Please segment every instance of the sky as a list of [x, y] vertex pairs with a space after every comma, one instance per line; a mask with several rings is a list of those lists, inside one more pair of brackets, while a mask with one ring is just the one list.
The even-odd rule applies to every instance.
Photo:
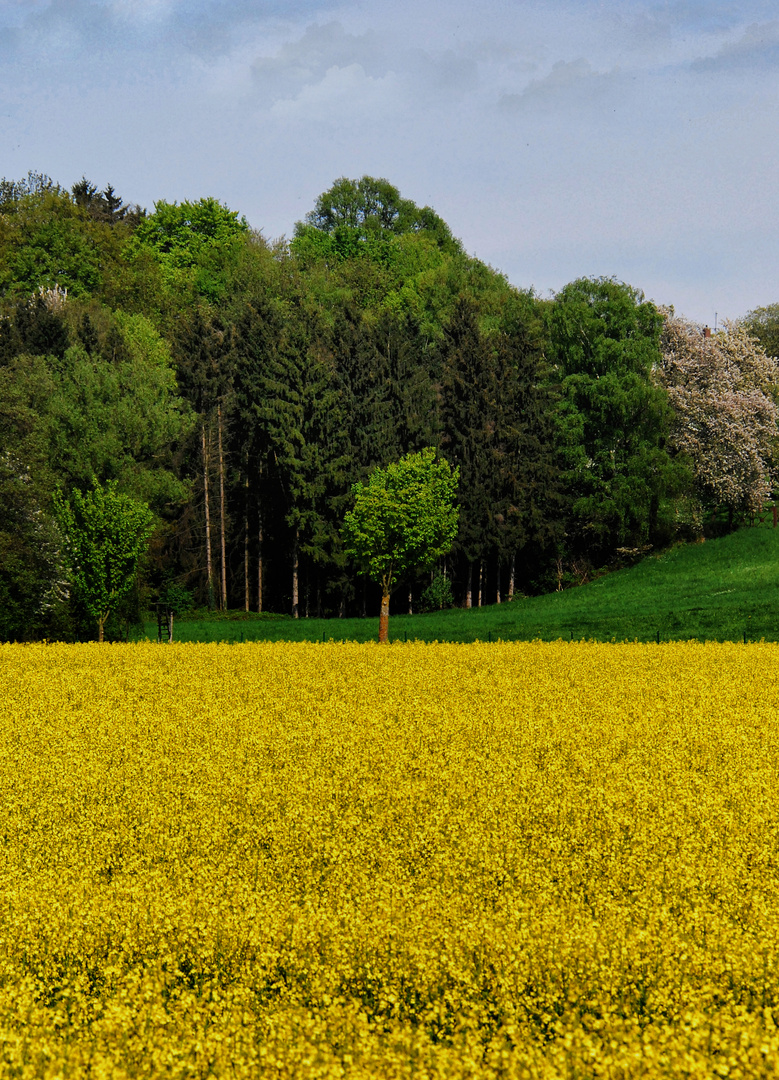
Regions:
[[779, 300], [779, 5], [776, 0], [478, 0], [110, 0], [0, 0], [0, 176], [17, 180], [33, 169], [69, 187], [83, 176], [150, 210], [155, 202], [217, 197], [270, 239], [288, 235], [337, 178], [368, 175], [388, 178], [407, 199], [435, 208], [469, 252], [504, 273], [514, 285], [548, 296], [576, 277], [617, 277], [690, 319], [711, 325]]

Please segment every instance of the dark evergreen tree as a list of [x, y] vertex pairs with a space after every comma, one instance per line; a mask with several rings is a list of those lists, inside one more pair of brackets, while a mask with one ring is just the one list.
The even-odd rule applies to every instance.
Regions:
[[291, 575], [290, 611], [295, 618], [301, 613], [300, 560], [303, 554], [312, 568], [316, 593], [321, 595], [321, 570], [339, 559], [338, 498], [345, 495], [347, 452], [344, 422], [335, 374], [335, 364], [318, 331], [315, 318], [294, 304], [287, 307], [283, 334], [263, 373], [257, 408], [258, 419], [277, 467], [278, 478], [286, 504], [285, 520], [289, 528]]
[[470, 299], [460, 298], [453, 318], [445, 329], [442, 351], [442, 389], [443, 451], [451, 464], [460, 469], [460, 485], [458, 495], [460, 514], [455, 552], [465, 563], [465, 606], [472, 606], [473, 574], [475, 567], [477, 596], [481, 602], [485, 561], [495, 546], [500, 484], [496, 454], [497, 377], [494, 350], [479, 330], [477, 309]]
[[511, 599], [518, 580], [525, 589], [536, 589], [556, 554], [564, 533], [564, 502], [561, 478], [561, 456], [557, 445], [554, 418], [554, 396], [545, 375], [544, 342], [538, 302], [530, 295], [518, 294], [509, 305], [493, 342], [495, 350], [494, 370], [496, 379], [493, 450], [498, 478], [498, 499], [495, 509], [495, 544], [499, 568], [497, 593], [500, 597], [500, 567], [508, 572], [507, 593]]

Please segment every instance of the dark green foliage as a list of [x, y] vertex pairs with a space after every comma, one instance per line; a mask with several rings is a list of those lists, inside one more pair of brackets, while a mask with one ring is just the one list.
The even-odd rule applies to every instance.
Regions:
[[489, 343], [480, 332], [476, 307], [470, 302], [462, 298], [451, 322], [445, 329], [442, 370], [444, 445], [448, 458], [460, 469], [461, 485], [459, 496], [460, 521], [456, 547], [469, 564], [486, 554], [494, 544], [495, 536], [494, 508], [498, 499], [499, 479], [494, 458], [495, 414], [498, 392], [494, 353]]
[[429, 612], [448, 609], [454, 606], [454, 597], [450, 579], [438, 572], [421, 594], [419, 602], [419, 611], [424, 612]]
[[453, 253], [462, 250], [445, 223], [430, 207], [420, 208], [410, 200], [402, 198], [397, 188], [384, 179], [364, 176], [358, 181], [343, 177], [317, 199], [316, 207], [295, 228], [296, 244], [304, 252], [309, 246], [323, 253], [327, 251], [345, 259], [354, 257], [362, 246], [373, 246], [374, 255], [381, 258], [381, 241], [393, 236], [422, 232], [431, 237], [441, 249]]
[[568, 549], [575, 555], [585, 554], [599, 566], [620, 546], [635, 546], [651, 541], [656, 528], [663, 496], [677, 484], [677, 470], [665, 445], [671, 416], [665, 392], [653, 383], [650, 372], [659, 362], [659, 345], [662, 322], [659, 312], [639, 291], [612, 279], [577, 280], [561, 290], [548, 310], [550, 351], [559, 398], [558, 421], [565, 462], [569, 504]]
[[37, 294], [26, 302], [20, 302], [12, 310], [10, 315], [0, 323], [0, 364], [9, 362], [16, 356], [22, 354], [49, 356], [62, 358], [71, 340], [67, 323], [62, 312], [63, 305], [56, 297], [53, 303], [43, 295]]
[[102, 192], [98, 191], [95, 185], [83, 176], [82, 180], [73, 185], [71, 192], [78, 206], [82, 207], [93, 220], [107, 223], [112, 225], [122, 221], [130, 221], [134, 224], [138, 223], [146, 214], [137, 207], [126, 206], [109, 183]]
[[47, 511], [46, 495], [30, 466], [7, 448], [0, 457], [0, 640], [28, 640], [45, 635], [55, 622], [64, 598], [57, 531]]
[[[692, 483], [683, 460], [668, 451], [669, 410], [651, 375], [658, 356], [659, 314], [636, 289], [609, 279], [575, 281], [549, 302], [512, 288], [502, 276], [466, 253], [437, 214], [410, 201], [383, 178], [339, 179], [295, 229], [293, 241], [270, 244], [215, 198], [156, 204], [150, 216], [84, 177], [68, 191], [40, 173], [18, 181], [0, 180], [0, 595], [3, 634], [22, 638], [51, 632], [63, 610], [51, 498], [58, 483], [67, 494], [88, 489], [94, 477], [152, 506], [157, 522], [147, 572], [105, 632], [123, 633], [141, 603], [154, 599], [161, 581], [174, 580], [205, 604], [209, 598], [206, 504], [210, 515], [211, 590], [220, 593], [224, 566], [225, 605], [347, 616], [377, 599], [346, 558], [339, 532], [353, 483], [423, 447], [433, 447], [460, 469], [460, 531], [444, 577], [458, 605], [578, 583], [604, 567], [681, 535], [679, 509]], [[750, 329], [769, 347], [778, 320], [772, 306], [751, 313]], [[74, 603], [69, 633], [82, 632]], [[424, 583], [411, 582], [417, 599]]]
[[464, 565], [462, 569], [466, 603], [471, 603], [474, 563], [483, 570], [488, 562], [493, 568], [496, 594], [505, 575], [513, 581], [519, 556], [525, 581], [531, 578], [540, 560], [550, 556], [562, 534], [559, 454], [554, 444], [553, 397], [544, 380], [542, 341], [537, 301], [525, 294], [509, 302], [492, 332], [482, 329], [476, 304], [461, 297], [451, 323], [446, 327], [442, 349], [442, 410], [443, 444], [449, 457], [461, 468], [461, 514], [457, 551]]
[[193, 608], [193, 598], [191, 592], [167, 576], [159, 591], [157, 602], [165, 611], [169, 611], [178, 617], [187, 613]]

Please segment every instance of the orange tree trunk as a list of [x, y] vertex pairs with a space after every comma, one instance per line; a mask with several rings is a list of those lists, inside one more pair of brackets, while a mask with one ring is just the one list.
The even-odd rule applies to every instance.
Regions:
[[383, 592], [381, 604], [379, 624], [379, 642], [388, 642], [388, 634], [389, 604], [390, 596], [388, 592]]

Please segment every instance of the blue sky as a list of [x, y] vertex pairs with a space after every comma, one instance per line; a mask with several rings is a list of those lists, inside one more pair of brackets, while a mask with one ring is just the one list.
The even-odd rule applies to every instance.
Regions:
[[416, 202], [433, 206], [471, 252], [505, 273], [514, 284], [546, 294], [579, 276], [617, 276], [692, 319], [712, 323], [779, 300], [779, 9], [775, 1], [542, 0], [345, 0], [186, 0], [1, 0], [0, 5], [0, 175], [15, 179], [34, 168], [69, 186], [83, 175], [150, 209], [154, 201], [217, 196], [270, 238], [287, 234], [338, 176], [385, 176]]

